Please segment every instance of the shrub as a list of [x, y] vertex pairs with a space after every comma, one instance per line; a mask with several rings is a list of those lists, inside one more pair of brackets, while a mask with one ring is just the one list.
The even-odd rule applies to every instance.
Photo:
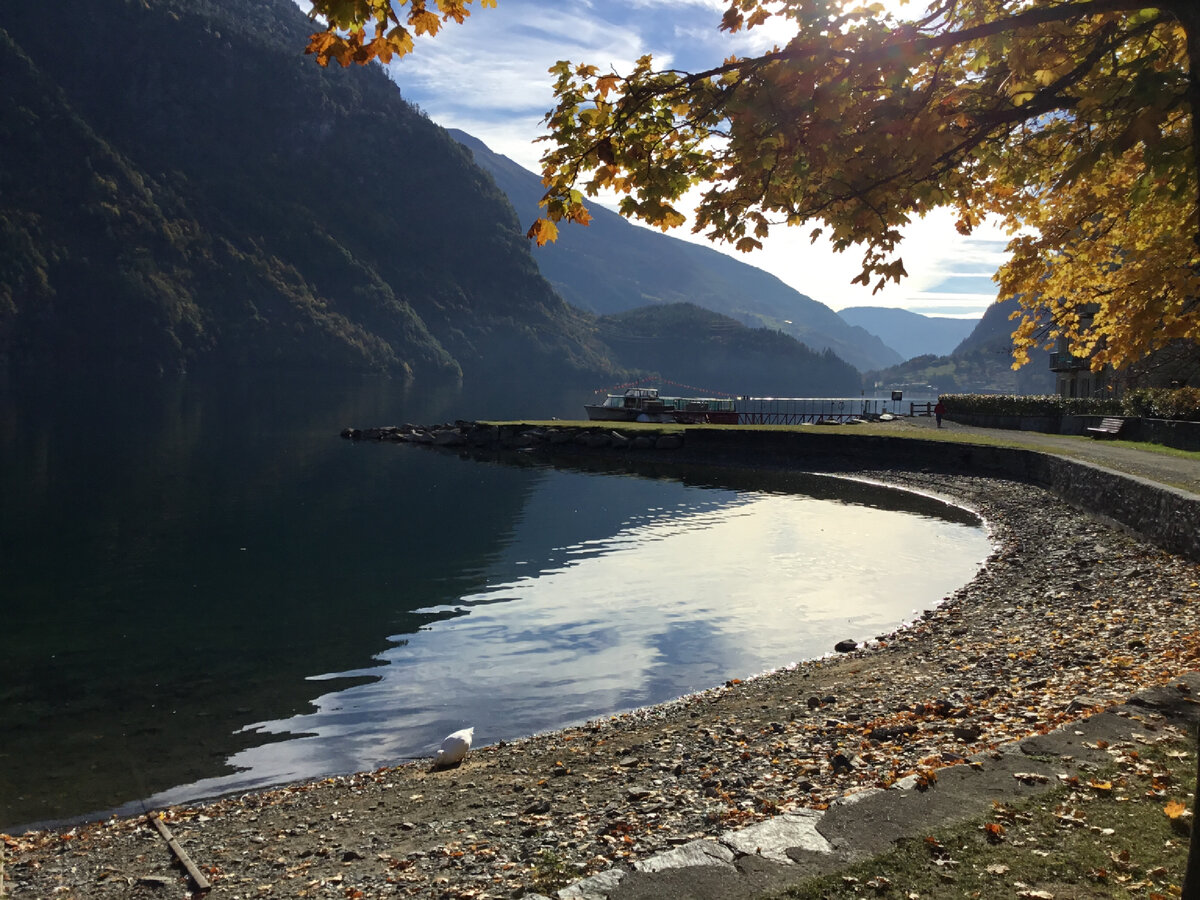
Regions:
[[1107, 398], [1067, 398], [1056, 395], [953, 394], [940, 397], [949, 412], [995, 415], [1057, 416], [1066, 415], [1105, 415], [1120, 414], [1124, 412], [1122, 400]]
[[1125, 415], [1151, 418], [1200, 421], [1200, 388], [1185, 387], [1176, 389], [1164, 388], [1150, 388], [1131, 391], [1123, 398], [1122, 411]]

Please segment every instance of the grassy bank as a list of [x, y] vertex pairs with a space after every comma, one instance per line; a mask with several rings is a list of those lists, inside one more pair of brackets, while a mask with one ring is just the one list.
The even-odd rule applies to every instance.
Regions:
[[[939, 429], [925, 424], [915, 425], [905, 418], [886, 422], [867, 422], [850, 426], [782, 425], [757, 426], [753, 425], [690, 425], [631, 422], [597, 422], [586, 420], [521, 420], [489, 421], [493, 426], [524, 425], [533, 427], [596, 428], [607, 427], [624, 431], [643, 431], [649, 433], [676, 433], [694, 429], [733, 431], [769, 430], [773, 432], [811, 432], [815, 429], [830, 433], [942, 441], [949, 443], [1001, 447], [1013, 447], [1038, 450], [1044, 448], [1038, 437], [1048, 437], [1084, 448], [1097, 447], [1095, 439], [1079, 435], [1042, 435], [1038, 432], [1012, 431], [993, 429], [959, 430], [949, 426]], [[1131, 449], [1200, 462], [1200, 451], [1186, 451], [1155, 444], [1123, 440], [1107, 440], [1102, 446]], [[1071, 455], [1068, 447], [1063, 449], [1062, 455]]]
[[997, 804], [990, 817], [907, 840], [890, 852], [832, 874], [800, 883], [775, 896], [789, 900], [824, 900], [868, 896], [911, 898], [1015, 897], [1036, 900], [1075, 898], [1158, 898], [1179, 897], [1192, 825], [1191, 811], [1196, 772], [1194, 741], [1172, 730], [1153, 745], [1126, 745], [1107, 748], [1113, 762], [1085, 778], [1067, 778], [1060, 786], [1036, 799], [1014, 805]]
[[747, 433], [759, 430], [829, 435], [886, 437], [904, 440], [922, 440], [983, 447], [1015, 448], [1045, 453], [1102, 466], [1194, 493], [1200, 493], [1200, 452], [1179, 450], [1155, 444], [1115, 440], [1098, 441], [1090, 437], [968, 427], [950, 423], [941, 429], [934, 427], [932, 419], [901, 417], [891, 421], [866, 423], [850, 426], [784, 425], [757, 426], [737, 425], [682, 425], [628, 422], [593, 422], [585, 420], [529, 420], [493, 421], [493, 425], [524, 425], [532, 427], [599, 428], [654, 434], [665, 434], [699, 430], [733, 431]]

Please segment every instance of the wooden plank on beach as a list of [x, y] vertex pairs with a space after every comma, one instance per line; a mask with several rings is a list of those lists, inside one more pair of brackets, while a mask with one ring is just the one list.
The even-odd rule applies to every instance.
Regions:
[[177, 859], [182, 863], [199, 891], [206, 891], [211, 888], [211, 884], [183, 848], [179, 844], [166, 824], [157, 813], [149, 813], [148, 817], [158, 830]]

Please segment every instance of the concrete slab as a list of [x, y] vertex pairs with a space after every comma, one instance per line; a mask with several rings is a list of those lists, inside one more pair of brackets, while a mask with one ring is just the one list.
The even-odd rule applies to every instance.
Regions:
[[734, 852], [728, 847], [715, 841], [705, 840], [698, 840], [634, 863], [634, 869], [647, 874], [666, 870], [693, 867], [723, 867], [733, 871]]
[[628, 873], [625, 869], [609, 869], [573, 884], [559, 891], [557, 896], [562, 900], [606, 900], [615, 890]]
[[788, 854], [789, 848], [819, 853], [832, 853], [834, 849], [827, 839], [816, 829], [823, 816], [822, 811], [804, 810], [796, 813], [791, 813], [725, 833], [721, 837], [722, 842], [740, 854], [757, 855], [776, 862], [791, 865], [794, 861]]
[[1187, 728], [1200, 722], [1200, 674], [1189, 674], [1165, 687], [1143, 691], [1122, 705], [1066, 726], [972, 758], [971, 764], [937, 769], [937, 780], [927, 790], [916, 790], [915, 779], [899, 782], [889, 790], [870, 790], [845, 797], [826, 810], [791, 813], [724, 834], [717, 840], [698, 840], [634, 864], [634, 870], [613, 870], [566, 889], [570, 891], [592, 883], [587, 892], [559, 892], [561, 900], [751, 900], [798, 882], [811, 875], [833, 871], [850, 862], [886, 851], [900, 839], [917, 837], [945, 824], [986, 815], [995, 802], [1018, 802], [1057, 786], [1064, 777], [1109, 760], [1119, 745], [1158, 739], [1165, 723]]

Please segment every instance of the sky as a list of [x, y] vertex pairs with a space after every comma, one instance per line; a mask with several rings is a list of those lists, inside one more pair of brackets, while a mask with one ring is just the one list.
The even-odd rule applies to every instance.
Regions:
[[[563, 58], [625, 73], [642, 54], [653, 54], [657, 67], [671, 66], [694, 71], [711, 67], [732, 53], [758, 53], [786, 40], [786, 33], [765, 26], [732, 37], [717, 28], [726, 5], [719, 0], [498, 0], [497, 8], [483, 9], [472, 3], [472, 14], [463, 25], [448, 24], [434, 39], [418, 38], [414, 52], [386, 67], [404, 96], [440, 125], [464, 130], [529, 170], [538, 171], [541, 146], [534, 139], [545, 133], [542, 118], [553, 102], [549, 67]], [[1006, 237], [997, 230], [982, 228], [969, 238], [956, 233], [950, 213], [937, 212], [910, 225], [900, 252], [910, 277], [877, 293], [850, 282], [859, 270], [862, 252], [835, 253], [824, 240], [810, 245], [811, 226], [777, 230], [762, 250], [743, 255], [721, 244], [712, 246], [773, 274], [797, 290], [837, 310], [853, 306], [898, 307], [930, 315], [977, 318], [996, 297], [991, 275], [1002, 260]], [[702, 236], [692, 235], [689, 224], [670, 232], [673, 236], [708, 244]], [[307, 12], [311, 4], [296, 0]]]

